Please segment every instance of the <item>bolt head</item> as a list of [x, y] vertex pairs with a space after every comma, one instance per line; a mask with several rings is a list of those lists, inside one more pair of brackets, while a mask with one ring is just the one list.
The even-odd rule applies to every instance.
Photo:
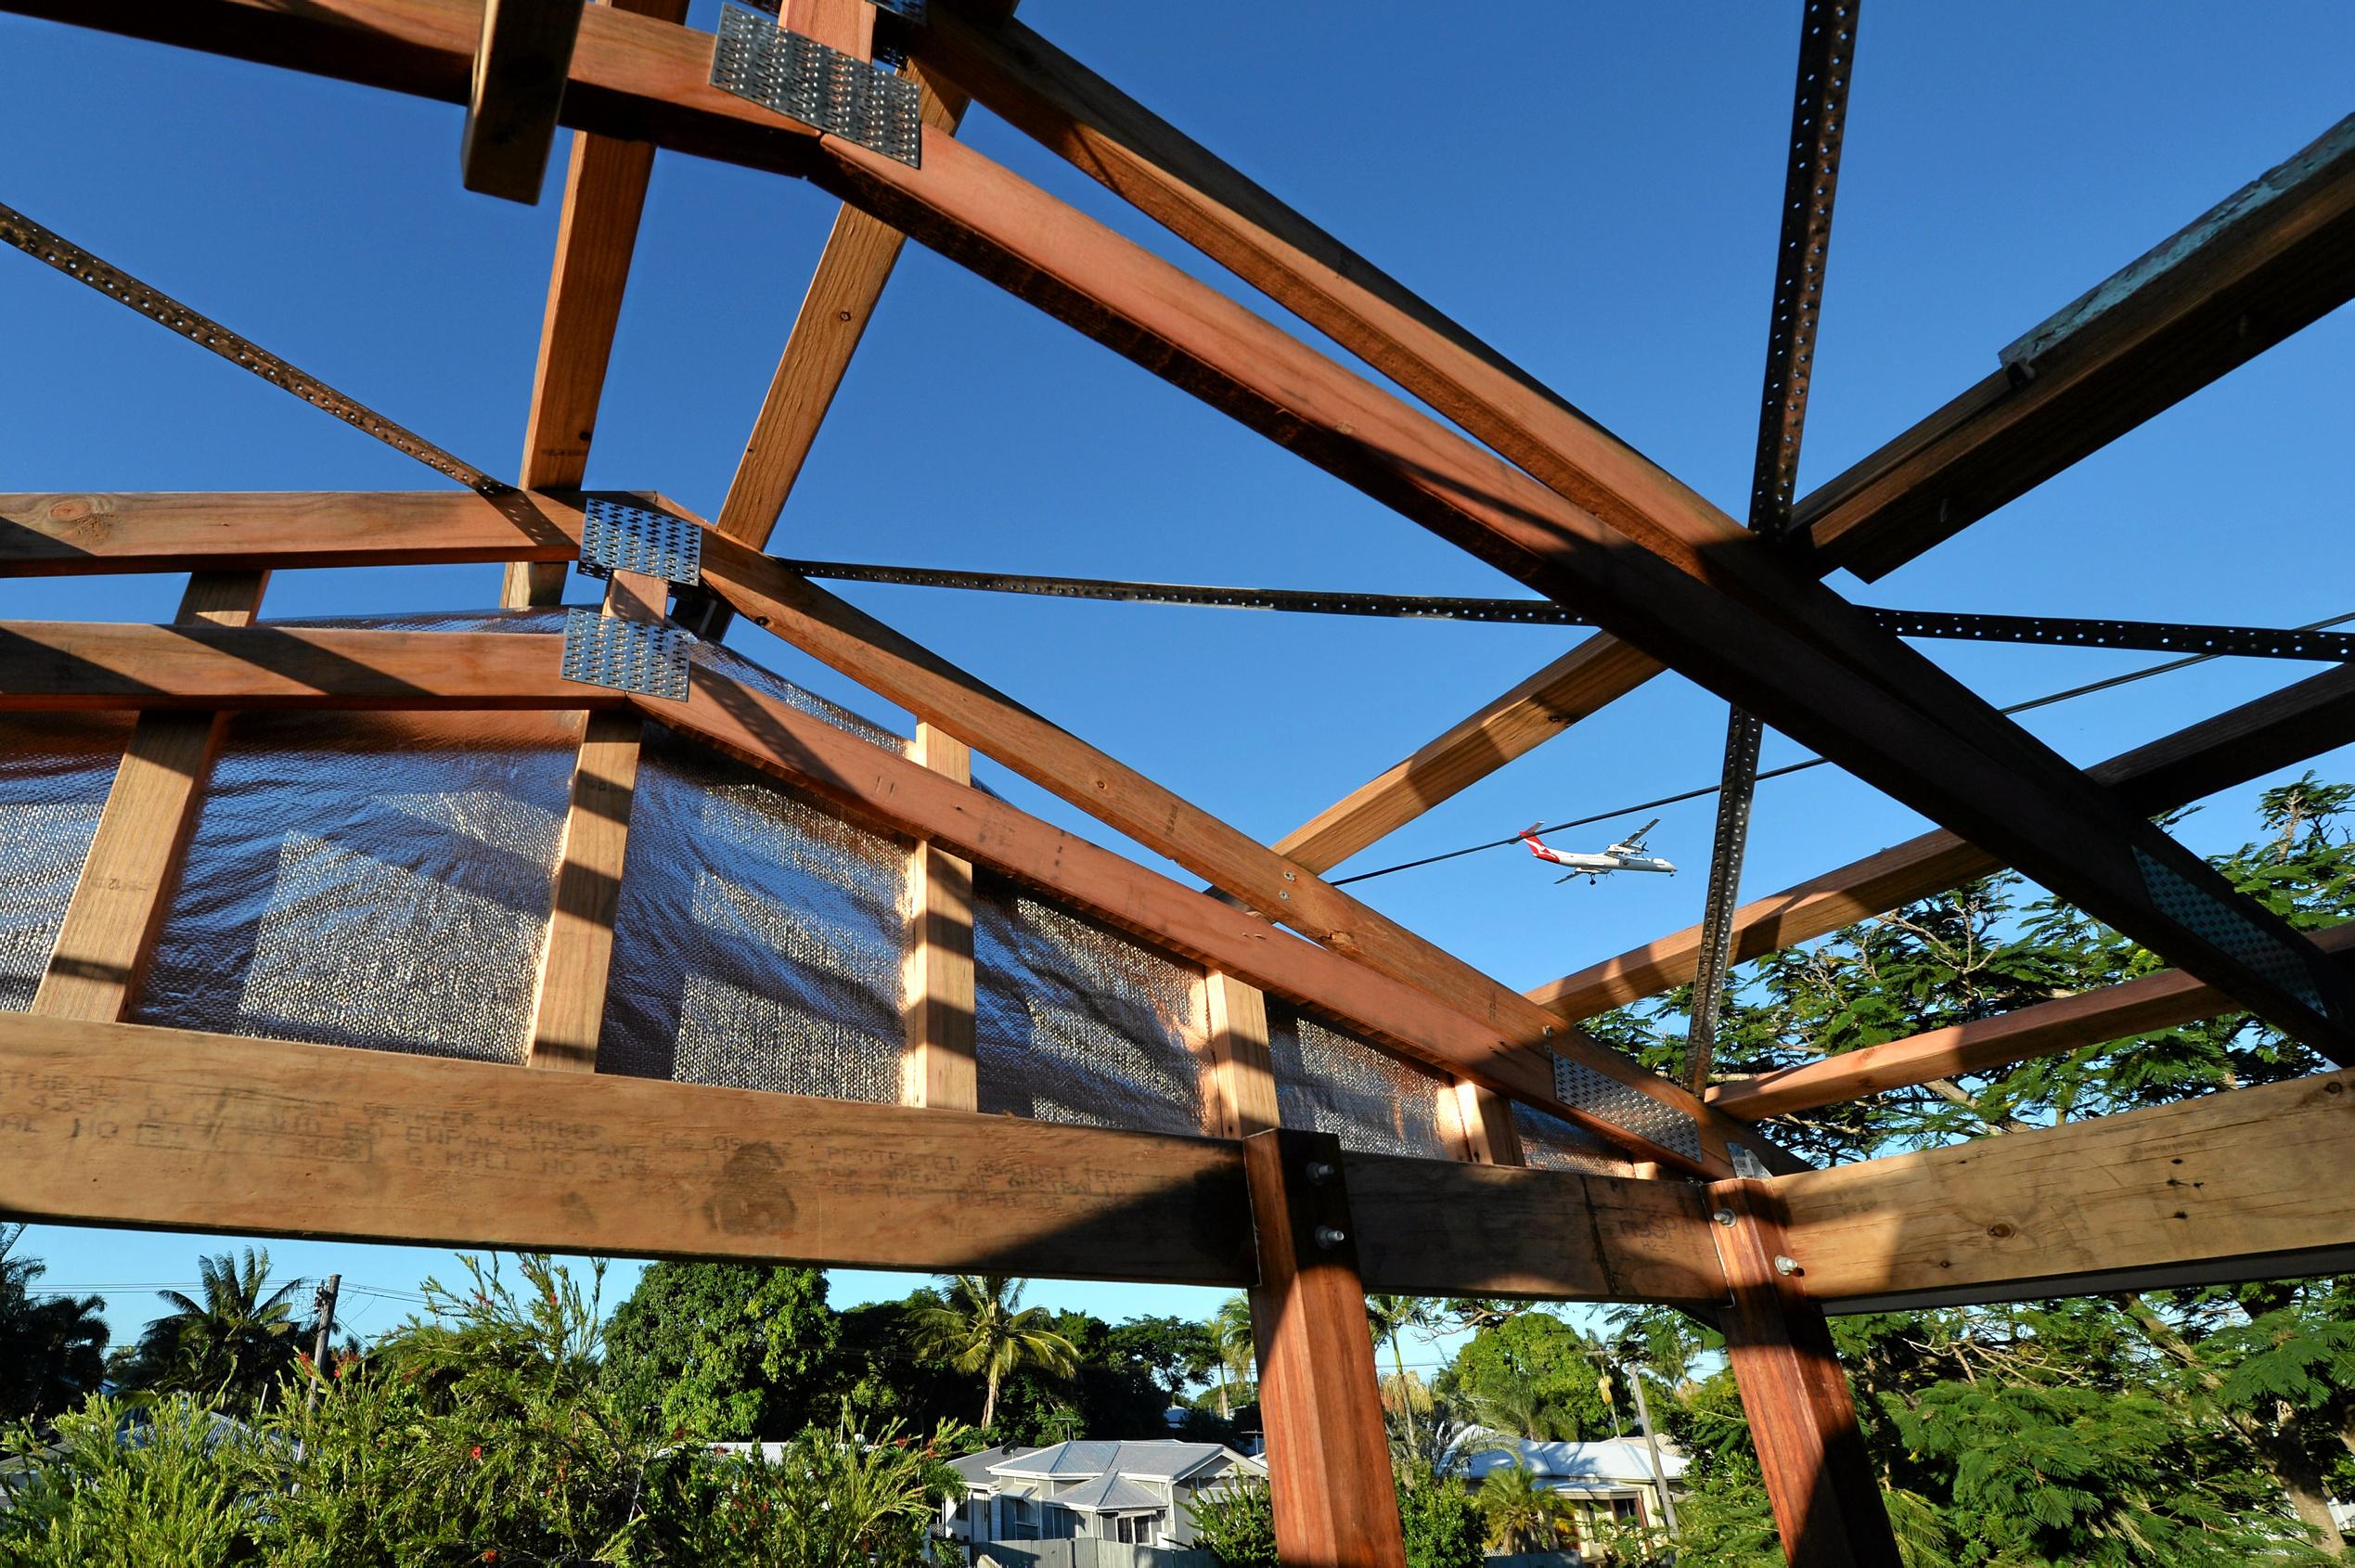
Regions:
[[1347, 1239], [1346, 1231], [1339, 1227], [1331, 1226], [1319, 1226], [1315, 1232], [1316, 1242], [1321, 1249], [1332, 1250], [1337, 1248]]
[[1788, 1277], [1799, 1274], [1802, 1270], [1796, 1260], [1787, 1255], [1778, 1255], [1774, 1260], [1774, 1266], [1778, 1275]]
[[1336, 1166], [1332, 1163], [1323, 1161], [1312, 1161], [1306, 1165], [1306, 1176], [1312, 1185], [1323, 1185], [1331, 1181], [1339, 1174]]
[[1731, 1209], [1720, 1208], [1715, 1211], [1712, 1217], [1715, 1223], [1721, 1227], [1731, 1227], [1735, 1222], [1735, 1216]]

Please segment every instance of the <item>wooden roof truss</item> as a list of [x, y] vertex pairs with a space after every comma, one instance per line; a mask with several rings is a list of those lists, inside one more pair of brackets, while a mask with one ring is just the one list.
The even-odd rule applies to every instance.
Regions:
[[[0, 1211], [45, 1220], [1240, 1285], [1256, 1292], [1280, 1528], [1289, 1561], [1397, 1564], [1358, 1291], [1663, 1302], [1714, 1315], [1726, 1329], [1794, 1563], [1895, 1562], [1821, 1320], [1826, 1309], [2001, 1298], [2341, 1267], [2355, 1244], [2346, 1072], [1967, 1146], [1810, 1172], [1759, 1135], [1760, 1119], [2240, 1008], [2344, 1066], [2355, 1060], [2349, 936], [2293, 931], [2150, 824], [2150, 815], [2351, 739], [2355, 688], [2343, 666], [2086, 771], [2072, 766], [1821, 583], [1834, 565], [1878, 576], [2334, 308], [2355, 288], [2355, 137], [2344, 124], [2276, 181], [2015, 343], [2001, 370], [1813, 494], [1789, 495], [1809, 342], [1779, 330], [1762, 428], [1761, 506], [1745, 529], [1401, 285], [989, 0], [933, 0], [921, 20], [858, 0], [787, 0], [782, 24], [855, 60], [894, 59], [922, 94], [921, 157], [905, 162], [713, 85], [714, 37], [683, 26], [684, 0], [0, 0], [4, 8], [467, 106], [462, 170], [471, 188], [534, 200], [560, 123], [575, 129], [523, 458], [511, 485], [417, 438], [9, 213], [7, 238], [460, 480], [469, 489], [398, 494], [0, 495], [0, 574], [190, 572], [174, 625], [0, 624], [0, 710], [129, 708], [140, 715], [32, 1010], [0, 1017]], [[906, 238], [937, 250], [1602, 627], [1602, 632], [1271, 847], [1259, 843], [761, 553]], [[1699, 1092], [1652, 1074], [1580, 1034], [1581, 1018], [1692, 979], [1705, 944], [1688, 931], [1523, 996], [1376, 913], [1319, 874], [1666, 668], [1678, 671], [1944, 825], [1919, 839], [1745, 906], [1724, 899], [1729, 958], [1752, 958], [2003, 866], [2014, 867], [2179, 966], [2135, 983]], [[586, 709], [524, 1070], [126, 1024], [228, 713], [257, 708]], [[700, 540], [703, 626], [745, 620], [916, 714], [918, 747], [896, 756], [699, 665], [683, 694], [650, 696], [566, 679], [555, 636], [279, 629], [254, 620], [277, 567], [501, 560], [509, 606], [556, 603], [594, 500], [580, 489], [656, 149], [806, 179], [844, 203], [715, 525], [648, 493], [610, 498], [670, 516]], [[865, 1105], [597, 1075], [597, 1039], [640, 731], [653, 719], [914, 842], [905, 1103]], [[974, 1117], [971, 878], [984, 867], [1204, 967], [1212, 1023], [1205, 1136], [1187, 1138]], [[1453, 1074], [1458, 1162], [1400, 1160], [1278, 1127], [1264, 998], [1272, 995]], [[953, 139], [969, 99], [1002, 116], [1452, 421], [1446, 426]], [[1010, 768], [1208, 883], [1208, 894], [1075, 838], [970, 785], [968, 749]], [[1572, 1175], [1524, 1165], [1512, 1103], [1572, 1120], [1620, 1151], [1620, 1175]], [[1819, 266], [1837, 137], [1795, 153], [1792, 190], [1823, 196], [1795, 230]], [[617, 570], [601, 614], [660, 623], [674, 585]], [[1809, 36], [1854, 31], [1854, 0], [1808, 0]], [[464, 1168], [426, 1153], [459, 1133], [508, 1157]]]

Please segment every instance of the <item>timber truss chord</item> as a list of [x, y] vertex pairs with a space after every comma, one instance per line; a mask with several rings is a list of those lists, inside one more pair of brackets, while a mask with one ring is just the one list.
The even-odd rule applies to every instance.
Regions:
[[[1898, 639], [1947, 637], [2344, 662], [2355, 641], [2336, 632], [1962, 614], [1854, 605], [1821, 581], [1834, 566], [1882, 575], [2315, 319], [2355, 293], [2355, 118], [2346, 122], [2005, 349], [1992, 376], [1813, 493], [1795, 485], [1860, 13], [1857, 0], [1799, 0], [1800, 46], [1747, 526], [1702, 498], [1460, 325], [990, 0], [792, 0], [687, 29], [684, 0], [0, 0], [3, 8], [464, 106], [459, 177], [471, 190], [536, 200], [561, 127], [573, 130], [521, 463], [510, 485], [5, 206], [0, 238], [457, 482], [440, 493], [0, 495], [0, 576], [187, 571], [182, 612], [170, 626], [0, 622], [0, 713], [137, 713], [31, 1009], [0, 1019], [0, 1212], [39, 1220], [1242, 1286], [1255, 1294], [1280, 1535], [1289, 1560], [1400, 1565], [1362, 1292], [1667, 1303], [1723, 1325], [1794, 1568], [1896, 1561], [1824, 1314], [2260, 1278], [2355, 1261], [2347, 1071], [1960, 1146], [1811, 1171], [1766, 1138], [1761, 1121], [2244, 1011], [2342, 1065], [2355, 1060], [2355, 936], [2294, 928], [2150, 824], [2149, 816], [2355, 738], [2355, 671], [2345, 664], [2080, 771]], [[928, 245], [1505, 572], [1541, 598], [1457, 601], [783, 560], [763, 552], [906, 239]], [[133, 1018], [232, 713], [268, 711], [579, 714], [519, 1067], [143, 1025]], [[1594, 625], [1600, 633], [1273, 846], [1259, 842], [813, 582], [821, 578], [1253, 609]], [[602, 1038], [636, 802], [650, 735], [735, 758], [815, 813], [906, 856], [896, 1105], [634, 1077]], [[1708, 900], [1700, 926], [1524, 995], [1325, 880], [1339, 861], [1667, 668], [1733, 709]], [[583, 488], [656, 152], [716, 160], [813, 183], [843, 204], [714, 524], [654, 493]], [[2117, 985], [1733, 1082], [1711, 1082], [1712, 1016], [1730, 966], [2010, 865], [2175, 966]], [[1184, 1136], [983, 1116], [975, 911], [989, 878], [1183, 968], [1198, 1002], [1201, 1103]], [[1746, 906], [1737, 893], [1760, 729], [1769, 724], [1941, 825], [1922, 838]], [[521, 631], [294, 628], [254, 620], [277, 568], [504, 562], [507, 607], [551, 610]], [[1435, 418], [955, 139], [969, 101], [984, 105], [1388, 378]], [[1287, 1122], [1282, 1028], [1341, 1031], [1423, 1095], [1438, 1160], [1371, 1153]], [[738, 621], [829, 665], [915, 717], [905, 749], [841, 727], [721, 660], [710, 644]], [[1579, 1031], [1582, 1019], [1692, 980], [1690, 1080], [1671, 1083]], [[1016, 809], [972, 782], [974, 754], [1020, 774], [1210, 886], [1206, 893]], [[519, 1129], [535, 1165], [437, 1157], [449, 1127]], [[553, 614], [572, 567], [603, 579], [602, 602]], [[1565, 1125], [1584, 1170], [1543, 1168]]]

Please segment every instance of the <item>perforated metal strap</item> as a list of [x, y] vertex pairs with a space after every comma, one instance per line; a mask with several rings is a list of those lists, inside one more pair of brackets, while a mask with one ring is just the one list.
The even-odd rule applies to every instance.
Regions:
[[921, 97], [915, 82], [888, 68], [831, 48], [815, 40], [782, 29], [769, 17], [732, 0], [722, 8], [711, 83], [783, 115], [862, 146], [912, 167], [920, 165]]
[[1703, 1156], [1697, 1124], [1692, 1115], [1588, 1066], [1554, 1055], [1553, 1069], [1556, 1099], [1655, 1145], [1698, 1162]]
[[646, 574], [687, 587], [699, 585], [701, 529], [691, 522], [643, 507], [601, 496], [586, 498], [580, 570], [589, 576], [607, 577], [616, 571]]
[[560, 670], [566, 679], [682, 701], [688, 696], [690, 636], [676, 626], [601, 614], [592, 608], [568, 607]]
[[2159, 910], [2320, 1015], [2331, 1013], [2303, 955], [2137, 846], [2134, 854], [2147, 891]]
[[0, 239], [100, 292], [312, 405], [319, 408], [418, 461], [493, 498], [512, 494], [510, 486], [321, 381], [212, 319], [129, 275], [6, 205], [0, 203]]

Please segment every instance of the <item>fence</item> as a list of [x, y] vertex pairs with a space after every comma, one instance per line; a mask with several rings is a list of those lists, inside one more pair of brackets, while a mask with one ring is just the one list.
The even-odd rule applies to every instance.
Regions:
[[1160, 1548], [1087, 1538], [1010, 1542], [984, 1542], [974, 1548], [974, 1568], [994, 1564], [996, 1568], [1220, 1568], [1217, 1557], [1208, 1550]]

